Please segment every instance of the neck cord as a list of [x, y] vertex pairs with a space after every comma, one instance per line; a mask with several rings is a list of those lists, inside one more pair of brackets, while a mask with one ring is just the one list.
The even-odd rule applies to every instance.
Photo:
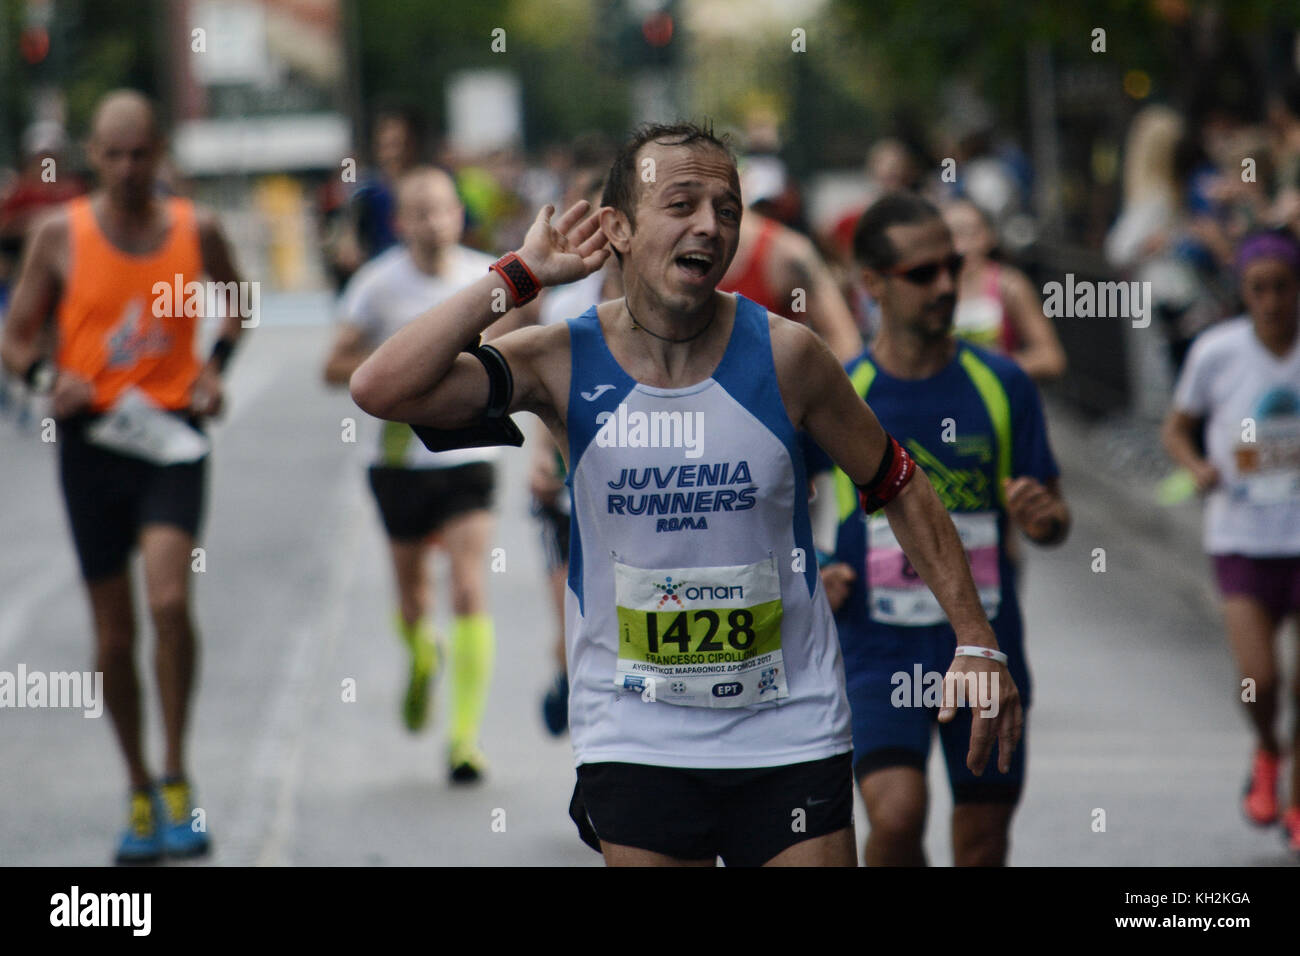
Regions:
[[640, 324], [633, 315], [625, 297], [624, 304], [632, 321], [632, 329], [646, 332], [656, 338], [666, 342], [678, 344], [688, 343], [702, 336], [710, 327], [716, 316], [717, 308], [716, 298], [714, 299], [713, 308], [709, 318], [701, 328], [687, 338], [675, 339], [660, 335]]

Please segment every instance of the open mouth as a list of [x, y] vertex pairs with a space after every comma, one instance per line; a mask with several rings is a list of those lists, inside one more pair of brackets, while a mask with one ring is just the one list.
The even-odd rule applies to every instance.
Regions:
[[695, 279], [701, 279], [708, 275], [713, 266], [713, 259], [708, 255], [693, 253], [678, 257], [675, 261], [679, 268]]

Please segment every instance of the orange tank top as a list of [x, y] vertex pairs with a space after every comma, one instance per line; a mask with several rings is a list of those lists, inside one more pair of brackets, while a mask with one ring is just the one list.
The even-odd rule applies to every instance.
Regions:
[[168, 198], [165, 203], [170, 225], [160, 249], [144, 256], [123, 252], [108, 241], [96, 221], [88, 196], [67, 203], [69, 222], [69, 272], [57, 314], [59, 340], [58, 365], [91, 381], [94, 390], [91, 411], [101, 412], [112, 406], [122, 392], [133, 385], [166, 410], [186, 408], [200, 365], [193, 348], [198, 316], [186, 315], [185, 302], [191, 298], [185, 284], [201, 280], [202, 260], [194, 207], [188, 199]]

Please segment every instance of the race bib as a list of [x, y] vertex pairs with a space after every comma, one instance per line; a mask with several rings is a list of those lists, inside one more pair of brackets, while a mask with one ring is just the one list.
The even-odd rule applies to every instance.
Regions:
[[120, 454], [144, 460], [157, 465], [168, 465], [197, 461], [209, 452], [209, 439], [178, 417], [155, 406], [138, 389], [129, 389], [120, 396], [112, 409], [86, 429], [86, 438], [97, 445]]
[[639, 692], [648, 701], [699, 707], [740, 707], [788, 697], [781, 642], [782, 602], [779, 578], [774, 557], [751, 565], [650, 570], [614, 562], [618, 631], [618, 657], [614, 682], [617, 688]]
[[1235, 499], [1258, 505], [1284, 504], [1300, 499], [1300, 422], [1293, 415], [1276, 419], [1265, 419], [1258, 424], [1255, 442], [1240, 442], [1235, 449], [1237, 480], [1234, 495]]
[[[866, 560], [866, 568], [870, 598], [869, 617], [878, 623], [907, 626], [924, 626], [947, 622], [947, 617], [939, 603], [902, 550], [885, 516], [878, 512], [868, 518], [869, 547]], [[961, 539], [984, 612], [990, 620], [996, 618], [1000, 605], [1000, 575], [998, 561], [998, 516], [996, 512], [949, 513]]]

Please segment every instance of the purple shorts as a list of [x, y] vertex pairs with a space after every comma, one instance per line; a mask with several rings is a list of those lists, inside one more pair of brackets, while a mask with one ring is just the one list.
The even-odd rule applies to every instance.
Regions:
[[1300, 556], [1268, 557], [1257, 558], [1236, 554], [1212, 555], [1216, 579], [1221, 593], [1225, 596], [1242, 595], [1256, 598], [1274, 617], [1279, 618], [1300, 610]]

